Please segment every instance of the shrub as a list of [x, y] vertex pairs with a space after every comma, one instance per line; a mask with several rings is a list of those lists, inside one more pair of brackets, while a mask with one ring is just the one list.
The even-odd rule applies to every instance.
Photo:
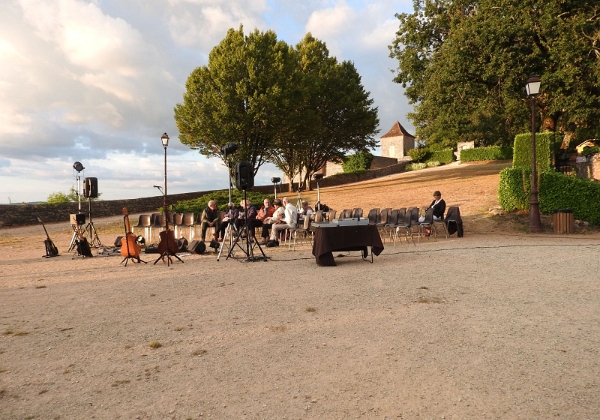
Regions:
[[592, 155], [600, 153], [600, 147], [597, 146], [589, 147], [590, 146], [586, 147], [582, 150], [581, 155], [586, 156], [586, 157]]
[[463, 162], [480, 161], [503, 160], [511, 159], [513, 156], [513, 149], [509, 147], [503, 146], [490, 146], [488, 147], [481, 147], [461, 150], [460, 155], [460, 160]]
[[427, 161], [426, 163], [427, 167], [437, 167], [441, 165], [442, 164], [438, 161]]
[[[539, 171], [541, 172], [551, 168], [551, 152], [555, 134], [553, 133], [536, 133], [536, 159]], [[515, 136], [513, 162], [513, 167], [531, 168], [531, 153], [532, 149], [531, 144], [531, 133], [526, 133]]]
[[347, 156], [342, 163], [342, 167], [345, 173], [354, 173], [360, 171], [364, 171], [369, 170], [373, 159], [373, 155], [369, 152], [360, 152], [353, 155]]
[[410, 156], [415, 163], [419, 163], [425, 160], [427, 156], [428, 152], [426, 148], [417, 148], [415, 149], [411, 149], [407, 151], [408, 156]]
[[432, 151], [428, 154], [427, 158], [427, 162], [436, 161], [442, 164], [447, 164], [452, 163], [455, 158], [454, 154], [453, 149], [443, 149], [445, 150]]
[[405, 168], [405, 171], [412, 171], [417, 170], [424, 169], [428, 166], [427, 165], [426, 163], [409, 163], [411, 164], [407, 164]]
[[[589, 180], [576, 178], [552, 171], [545, 171], [539, 175], [539, 195], [540, 211], [545, 214], [551, 214], [558, 209], [569, 209], [573, 210], [575, 218], [587, 221], [593, 224], [600, 224], [600, 184]], [[518, 210], [528, 210], [530, 197], [530, 168], [507, 168], [501, 171], [498, 195], [501, 206], [507, 211]]]

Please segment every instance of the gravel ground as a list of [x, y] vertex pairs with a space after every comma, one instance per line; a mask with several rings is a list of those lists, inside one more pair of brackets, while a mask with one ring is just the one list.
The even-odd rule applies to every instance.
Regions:
[[[49, 232], [62, 254], [58, 258], [42, 259], [44, 234], [40, 226], [0, 230], [0, 419], [335, 419], [358, 418], [397, 419], [597, 419], [600, 412], [600, 316], [598, 272], [599, 233], [573, 235], [473, 234], [467, 229], [465, 237], [422, 241], [416, 245], [389, 244], [373, 264], [361, 260], [358, 253], [336, 254], [337, 267], [317, 267], [307, 244], [294, 251], [265, 248], [269, 262], [247, 262], [240, 258], [217, 261], [215, 255], [183, 255], [184, 263], [153, 264], [156, 254], [141, 255], [149, 264], [121, 264], [121, 255], [79, 259], [66, 252], [70, 237], [68, 226], [50, 225]], [[99, 219], [99, 235], [110, 242]]]

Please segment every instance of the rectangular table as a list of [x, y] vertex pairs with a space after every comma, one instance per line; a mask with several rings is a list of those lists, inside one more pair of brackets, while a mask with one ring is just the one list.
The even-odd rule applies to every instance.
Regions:
[[315, 256], [317, 265], [332, 266], [336, 266], [333, 256], [333, 251], [362, 251], [364, 259], [368, 254], [368, 247], [371, 247], [371, 254], [379, 255], [384, 249], [382, 241], [377, 228], [375, 225], [358, 225], [354, 226], [344, 226], [316, 228], [315, 233], [312, 253]]

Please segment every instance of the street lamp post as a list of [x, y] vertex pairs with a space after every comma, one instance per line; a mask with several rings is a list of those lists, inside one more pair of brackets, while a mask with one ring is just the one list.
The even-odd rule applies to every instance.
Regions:
[[532, 157], [531, 182], [529, 224], [529, 230], [532, 232], [540, 232], [542, 229], [540, 217], [538, 194], [537, 166], [536, 155], [536, 132], [535, 113], [536, 97], [540, 91], [541, 79], [532, 73], [527, 82], [526, 90], [531, 102], [531, 126], [532, 138], [531, 142], [532, 146]]
[[[164, 189], [163, 193], [164, 199], [164, 203], [163, 207], [164, 211], [165, 219], [167, 219], [167, 182], [167, 149], [169, 141], [169, 137], [166, 132], [161, 136], [161, 140], [164, 150]], [[168, 231], [168, 224], [167, 228]], [[167, 222], [168, 223], [168, 219]]]

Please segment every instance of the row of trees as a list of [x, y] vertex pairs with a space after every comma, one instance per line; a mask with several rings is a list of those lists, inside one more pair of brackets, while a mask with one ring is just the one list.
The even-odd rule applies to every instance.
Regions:
[[416, 133], [430, 145], [454, 147], [457, 141], [475, 140], [486, 145], [509, 145], [517, 133], [530, 131], [530, 112], [524, 87], [531, 72], [541, 77], [542, 89], [538, 99], [538, 121], [543, 121], [542, 129], [563, 132], [567, 141], [574, 137], [582, 139], [600, 136], [600, 3], [582, 0], [415, 0], [414, 13], [397, 15], [401, 25], [390, 48], [391, 55], [399, 64], [394, 81], [403, 85], [414, 110], [409, 116], [416, 128]]
[[[179, 130], [181, 142], [195, 148], [208, 157], [220, 157], [230, 168], [235, 161], [249, 161], [253, 166], [255, 175], [264, 162], [273, 162], [290, 180], [300, 173], [304, 183], [329, 161], [341, 162], [347, 153], [365, 151], [376, 146], [374, 136], [378, 131], [377, 109], [361, 84], [361, 78], [353, 64], [346, 61], [339, 63], [335, 57], [330, 57], [326, 45], [309, 34], [294, 47], [279, 40], [273, 31], [261, 32], [256, 30], [245, 36], [241, 25], [238, 30], [230, 29], [223, 41], [211, 51], [207, 65], [196, 68], [188, 78], [182, 104], [175, 106], [175, 119]], [[220, 148], [232, 142], [239, 146], [235, 156], [224, 156]]]

